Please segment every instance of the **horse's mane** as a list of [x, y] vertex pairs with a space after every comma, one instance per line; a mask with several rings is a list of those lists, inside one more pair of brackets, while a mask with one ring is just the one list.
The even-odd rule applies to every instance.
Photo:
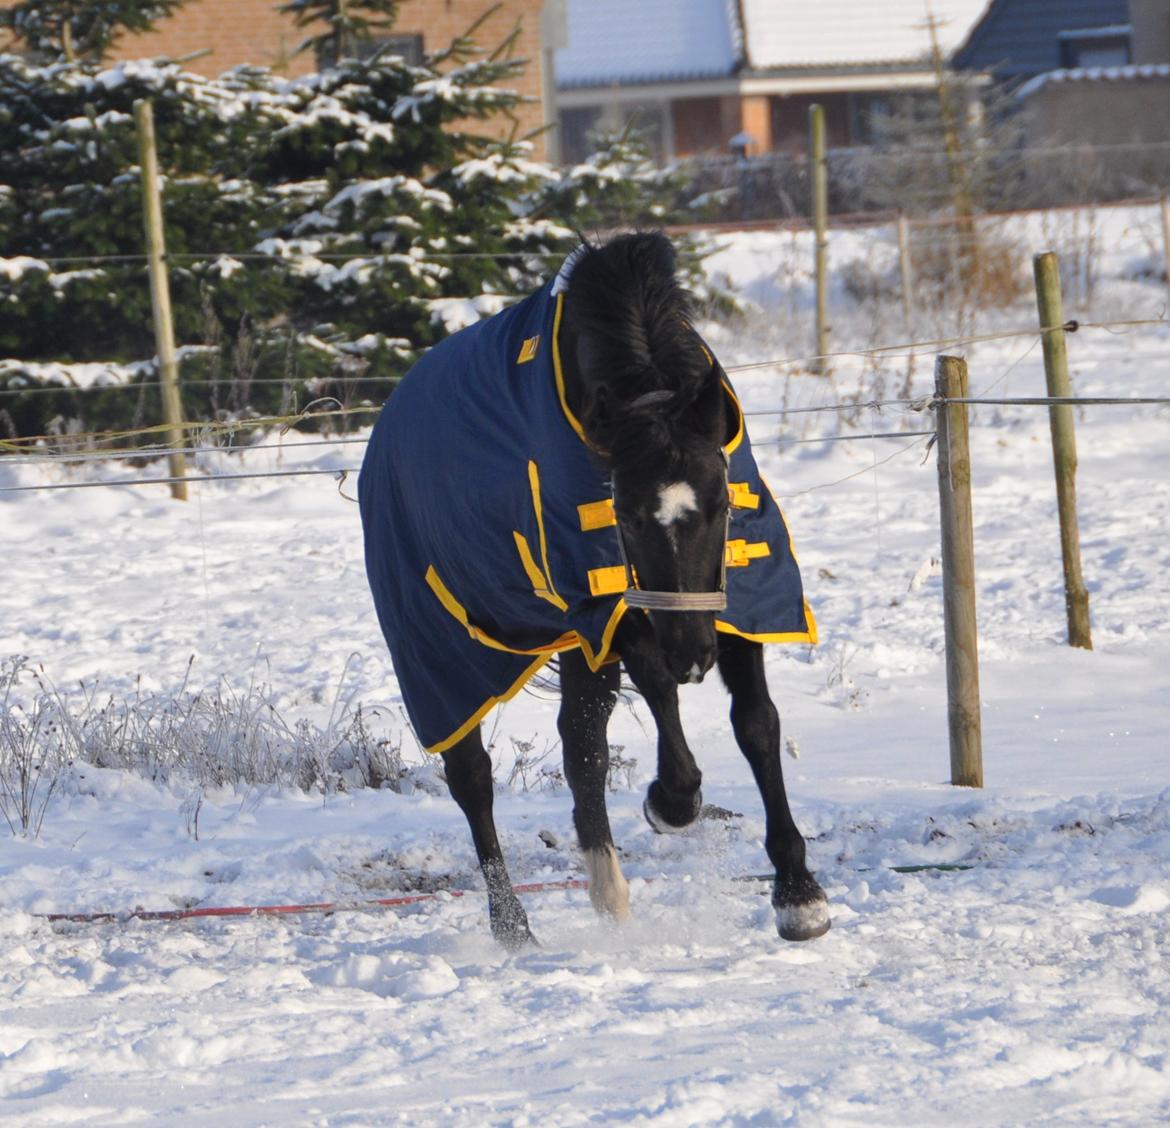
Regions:
[[[658, 461], [698, 444], [700, 436], [686, 423], [693, 406], [718, 380], [718, 370], [692, 327], [694, 296], [676, 279], [676, 250], [661, 232], [641, 232], [618, 236], [601, 245], [584, 244], [569, 275], [566, 315], [578, 344], [577, 360], [581, 379], [604, 393], [590, 401], [597, 407], [583, 423], [588, 434], [616, 461], [628, 462], [639, 457]], [[661, 393], [654, 408], [630, 408], [636, 401], [650, 393]]]

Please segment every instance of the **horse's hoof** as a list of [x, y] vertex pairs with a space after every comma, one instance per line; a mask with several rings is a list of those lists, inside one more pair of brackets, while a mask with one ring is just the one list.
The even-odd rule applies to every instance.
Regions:
[[697, 818], [702, 807], [702, 791], [696, 791], [693, 796], [674, 802], [667, 801], [658, 781], [654, 781], [648, 789], [643, 805], [643, 813], [648, 823], [657, 834], [675, 834], [683, 832]]
[[541, 946], [529, 930], [518, 933], [495, 933], [495, 939], [510, 953], [518, 953], [529, 947], [537, 947]]
[[517, 953], [529, 946], [539, 947], [538, 943], [526, 924], [519, 928], [505, 925], [498, 925], [493, 921], [491, 930], [494, 940], [511, 953]]
[[519, 901], [509, 889], [510, 896], [503, 898], [489, 898], [489, 921], [493, 937], [499, 944], [510, 952], [516, 952], [529, 945], [538, 944], [530, 931], [527, 916]]
[[831, 922], [827, 900], [823, 897], [803, 903], [774, 905], [779, 936], [786, 941], [800, 942], [814, 939], [823, 935], [831, 928]]

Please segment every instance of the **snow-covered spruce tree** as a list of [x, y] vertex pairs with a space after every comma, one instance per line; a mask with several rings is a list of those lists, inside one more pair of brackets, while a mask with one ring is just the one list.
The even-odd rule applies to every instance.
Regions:
[[0, 10], [0, 28], [5, 28], [36, 58], [46, 61], [62, 59], [70, 62], [78, 60], [101, 61], [116, 38], [125, 33], [140, 33], [150, 29], [156, 21], [168, 15], [181, 6], [186, 0], [23, 0]]
[[676, 169], [657, 166], [650, 160], [648, 148], [631, 130], [599, 136], [597, 148], [587, 159], [545, 182], [543, 189], [532, 201], [533, 215], [545, 213], [569, 218], [583, 231], [683, 221], [680, 200], [685, 188], [685, 179]]
[[[0, 174], [0, 357], [0, 384], [43, 377], [34, 362], [122, 361], [150, 372], [154, 346], [144, 264], [106, 258], [142, 254], [140, 192], [131, 105], [144, 96], [155, 102], [177, 340], [183, 351], [184, 406], [189, 416], [249, 409], [265, 412], [323, 393], [380, 401], [420, 349], [533, 286], [575, 242], [575, 232], [622, 222], [667, 220], [655, 201], [663, 186], [635, 151], [616, 150], [562, 177], [531, 158], [531, 144], [521, 139], [492, 140], [520, 98], [506, 86], [522, 64], [503, 48], [483, 56], [465, 37], [417, 67], [392, 54], [352, 59], [301, 80], [279, 80], [263, 70], [241, 69], [215, 82], [184, 73], [174, 64], [127, 63], [105, 71], [93, 63], [37, 67], [16, 58], [0, 58], [0, 145], [10, 157]], [[22, 433], [42, 433], [53, 414], [81, 418], [86, 429], [125, 425], [130, 395], [27, 397], [5, 405]]]
[[[383, 398], [388, 384], [353, 386], [354, 375], [394, 376], [448, 328], [435, 302], [515, 292], [528, 278], [494, 252], [546, 249], [510, 226], [522, 207], [514, 198], [538, 176], [500, 146], [474, 128], [516, 104], [517, 95], [493, 86], [519, 65], [506, 59], [455, 58], [451, 52], [417, 68], [396, 57], [356, 60], [292, 83], [249, 69], [209, 82], [170, 64], [124, 64], [106, 71], [93, 64], [36, 66], [16, 57], [0, 57], [0, 145], [9, 157], [0, 176], [0, 356], [19, 359], [0, 368], [8, 384], [37, 377], [36, 362], [139, 362], [155, 353], [143, 262], [141, 206], [132, 106], [139, 97], [154, 100], [177, 338], [184, 348], [185, 409], [275, 410], [288, 390], [256, 377], [343, 380], [347, 393]], [[127, 422], [106, 417], [129, 396], [28, 397], [5, 405], [22, 433], [42, 433], [53, 416], [84, 417], [86, 429]], [[227, 389], [197, 381], [234, 377]], [[317, 384], [296, 397], [337, 390]], [[479, 257], [450, 260], [451, 250]]]
[[545, 263], [532, 256], [567, 251], [573, 237], [569, 228], [544, 222], [538, 228], [524, 223], [525, 199], [553, 170], [529, 161], [525, 142], [492, 140], [520, 99], [507, 85], [522, 65], [503, 49], [484, 57], [463, 37], [417, 67], [394, 55], [352, 59], [290, 86], [285, 125], [275, 134], [260, 175], [283, 200], [283, 220], [261, 248], [294, 264], [300, 285], [288, 313], [291, 325], [342, 356], [355, 354], [369, 364], [368, 375], [395, 376], [419, 349], [438, 341], [458, 321], [454, 309], [487, 311], [532, 286]]
[[380, 32], [388, 31], [396, 22], [399, 0], [291, 0], [278, 8], [282, 13], [294, 15], [296, 26], [309, 29], [312, 33], [299, 47], [298, 51], [312, 51], [322, 68], [339, 65], [344, 59], [360, 54], [368, 55], [370, 46]]
[[[252, 136], [277, 124], [271, 114], [279, 100], [267, 76], [242, 72], [218, 83], [183, 73], [177, 66], [130, 62], [107, 70], [94, 63], [35, 65], [14, 56], [0, 57], [0, 147], [5, 153], [0, 201], [0, 356], [9, 384], [37, 375], [37, 363], [105, 362], [116, 365], [143, 361], [155, 354], [149, 294], [143, 261], [142, 210], [132, 103], [141, 98], [152, 99], [166, 188], [168, 249], [176, 265], [172, 273], [177, 338], [184, 345], [205, 344], [200, 275], [184, 265], [183, 256], [225, 246], [247, 247], [261, 232], [269, 207], [247, 175]], [[131, 397], [113, 393], [109, 396], [40, 396], [5, 405], [23, 433], [39, 433], [54, 416], [84, 417], [87, 426], [122, 423], [106, 416]], [[252, 303], [284, 304], [280, 294], [252, 294]], [[111, 375], [115, 382], [128, 376], [124, 368]]]

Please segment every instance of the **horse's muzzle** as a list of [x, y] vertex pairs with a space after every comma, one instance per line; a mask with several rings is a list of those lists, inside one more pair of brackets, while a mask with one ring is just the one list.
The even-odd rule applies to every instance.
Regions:
[[699, 684], [715, 663], [716, 655], [716, 648], [713, 640], [708, 644], [703, 644], [697, 647], [693, 646], [675, 647], [666, 651], [666, 656], [668, 668], [679, 684]]

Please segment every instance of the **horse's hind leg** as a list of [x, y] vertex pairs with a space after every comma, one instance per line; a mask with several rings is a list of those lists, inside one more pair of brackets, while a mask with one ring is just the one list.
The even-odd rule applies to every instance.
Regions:
[[595, 672], [590, 671], [580, 650], [563, 653], [560, 660], [561, 702], [557, 725], [563, 742], [565, 774], [574, 798], [574, 823], [589, 877], [589, 895], [595, 909], [620, 921], [629, 917], [629, 891], [616, 856], [605, 802], [605, 791], [609, 759], [607, 724], [615, 704], [619, 681], [619, 667], [615, 662]]
[[507, 948], [514, 950], [533, 940], [525, 912], [513, 890], [496, 833], [493, 816], [493, 785], [491, 760], [484, 748], [478, 726], [452, 748], [442, 753], [449, 790], [468, 820], [478, 858], [487, 886], [490, 923], [493, 936]]
[[825, 894], [807, 868], [805, 843], [793, 819], [786, 796], [780, 757], [780, 721], [767, 689], [761, 645], [735, 636], [719, 635], [718, 669], [732, 697], [731, 718], [736, 739], [751, 767], [764, 802], [766, 817], [766, 851], [776, 871], [772, 900], [781, 937], [788, 940], [808, 940], [824, 934], [831, 926]]

